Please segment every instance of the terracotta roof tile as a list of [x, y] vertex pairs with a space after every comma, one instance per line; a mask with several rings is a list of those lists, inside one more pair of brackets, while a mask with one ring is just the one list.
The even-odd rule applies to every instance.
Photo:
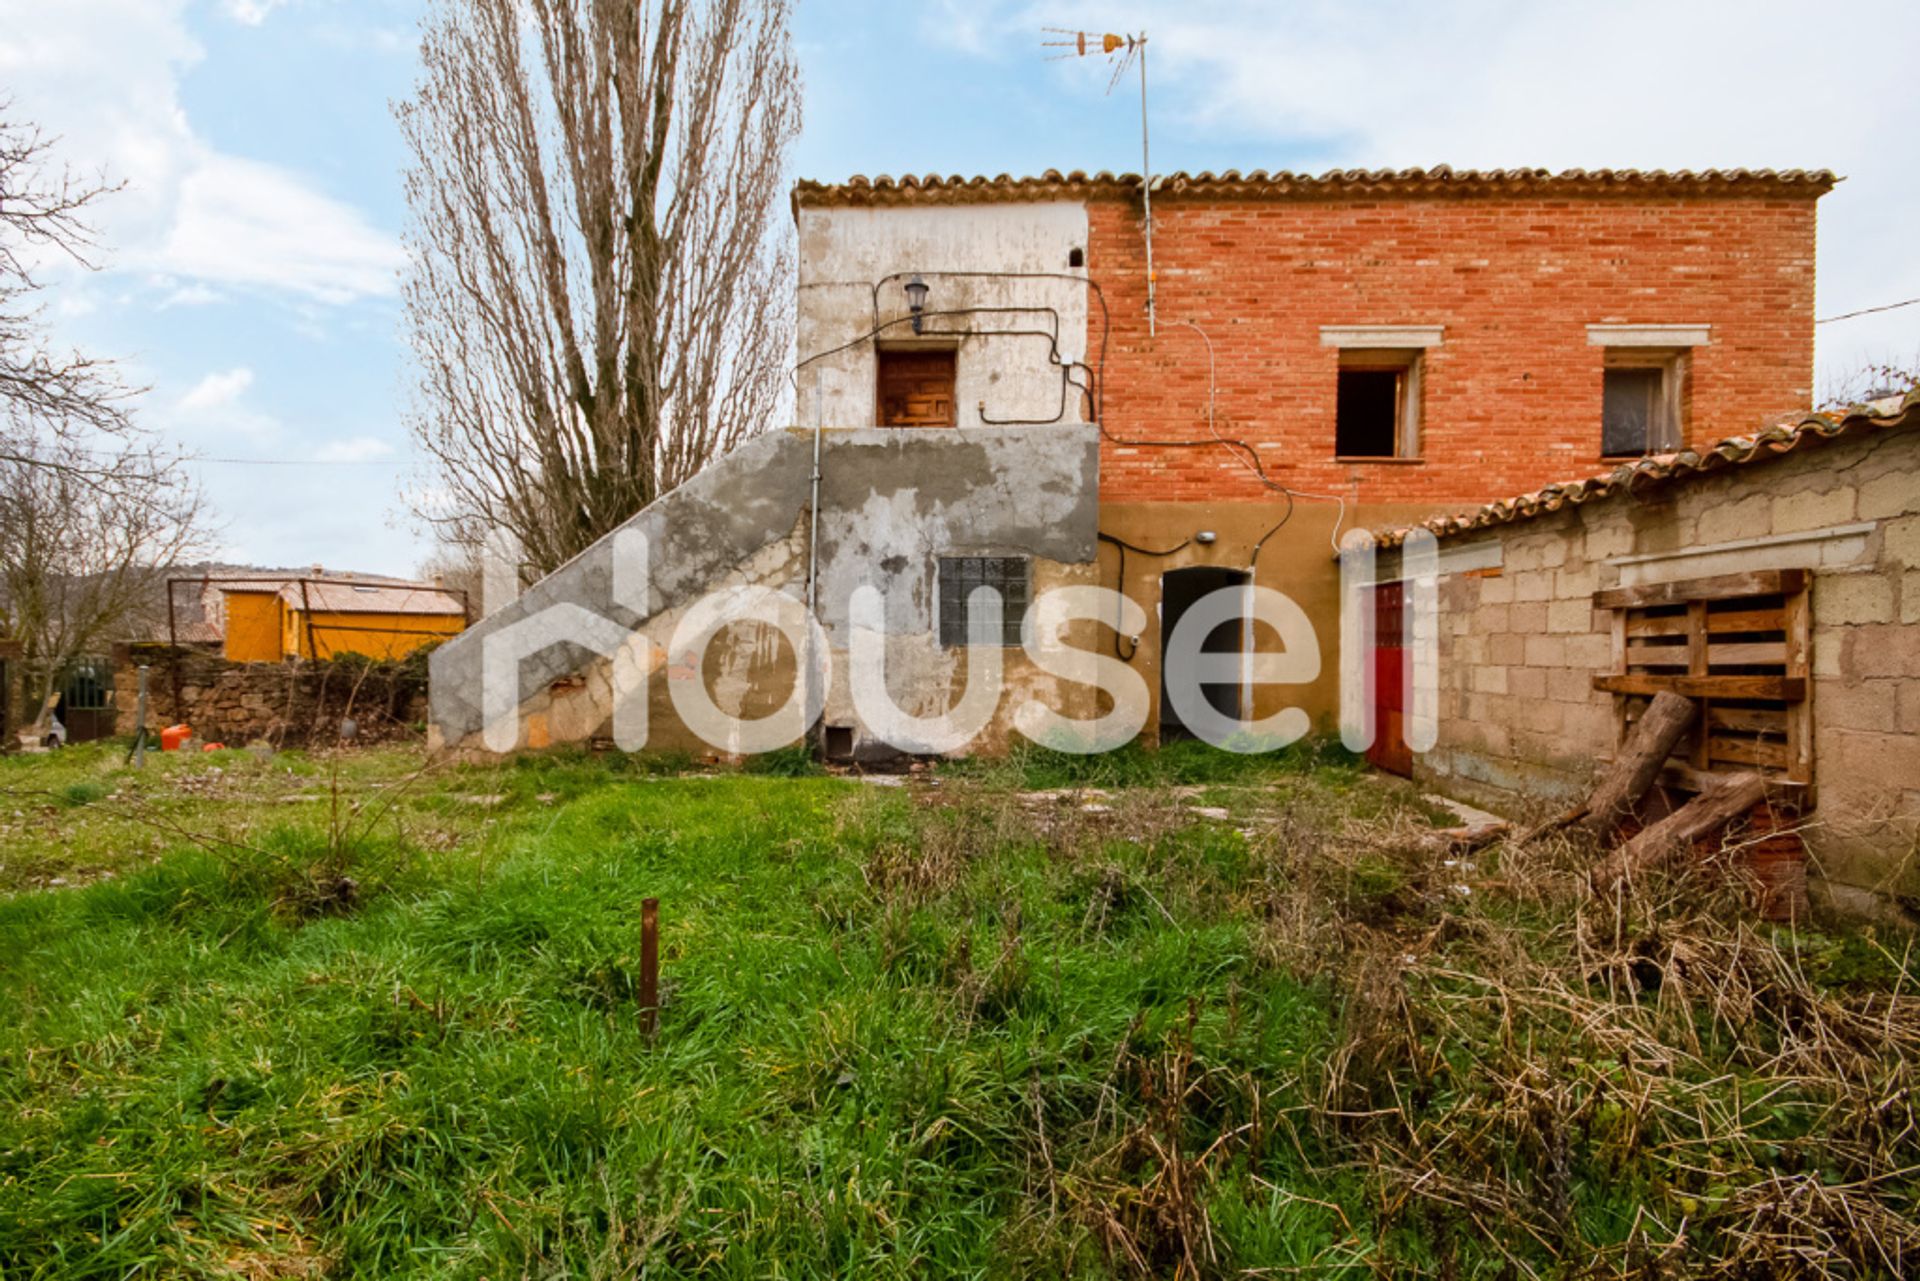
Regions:
[[[1840, 180], [1831, 170], [1718, 169], [1697, 171], [1610, 169], [1552, 171], [1543, 168], [1459, 170], [1443, 165], [1429, 168], [1331, 170], [1320, 175], [1264, 170], [1164, 174], [1155, 178], [1155, 196], [1189, 195], [1207, 198], [1316, 199], [1362, 196], [1471, 196], [1542, 193], [1558, 195], [1715, 195], [1819, 197]], [[1141, 187], [1139, 175], [1049, 170], [1039, 176], [856, 176], [841, 184], [801, 179], [792, 190], [794, 210], [805, 207], [983, 203], [1131, 195]]]
[[1799, 449], [1839, 438], [1920, 428], [1920, 391], [1919, 387], [1894, 406], [1860, 406], [1841, 415], [1813, 414], [1796, 421], [1774, 425], [1752, 434], [1727, 438], [1701, 451], [1687, 450], [1648, 456], [1588, 478], [1552, 484], [1532, 492], [1493, 502], [1458, 515], [1435, 517], [1412, 527], [1373, 531], [1377, 546], [1390, 547], [1400, 544], [1412, 528], [1424, 528], [1443, 538], [1535, 518], [1572, 506], [1704, 477], [1727, 469], [1764, 463]]

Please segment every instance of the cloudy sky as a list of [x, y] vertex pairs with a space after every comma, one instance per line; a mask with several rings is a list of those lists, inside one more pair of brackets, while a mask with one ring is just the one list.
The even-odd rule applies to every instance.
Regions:
[[[1043, 26], [1149, 31], [1155, 169], [1466, 166], [1833, 167], [1847, 179], [1821, 206], [1819, 314], [1824, 317], [1920, 296], [1920, 96], [1900, 67], [1920, 37], [1920, 7], [1909, 3], [1621, 0], [1606, 4], [1199, 0], [1163, 3], [991, 0], [800, 0], [796, 37], [807, 79], [807, 126], [794, 166], [802, 176], [1139, 168], [1138, 103], [1132, 83], [1108, 96], [1101, 68], [1043, 60]], [[413, 83], [417, 0], [0, 0], [0, 86], [23, 116], [61, 136], [64, 158], [127, 183], [100, 217], [110, 254], [103, 271], [61, 275], [48, 294], [49, 316], [64, 338], [120, 360], [146, 393], [143, 419], [198, 452], [231, 558], [406, 573], [424, 554], [399, 498], [412, 453], [402, 420], [408, 377], [397, 302], [404, 156], [388, 109]], [[1865, 362], [1920, 357], [1920, 306], [1819, 327], [1822, 385]]]

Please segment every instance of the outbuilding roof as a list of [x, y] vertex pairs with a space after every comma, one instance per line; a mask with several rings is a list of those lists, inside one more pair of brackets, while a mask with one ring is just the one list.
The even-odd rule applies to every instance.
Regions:
[[459, 597], [452, 593], [417, 584], [338, 581], [309, 581], [289, 583], [280, 589], [280, 596], [294, 607], [318, 613], [370, 613], [426, 615], [462, 615], [465, 611]]
[[1689, 482], [1733, 468], [1757, 465], [1799, 450], [1842, 438], [1920, 428], [1920, 387], [1896, 403], [1881, 401], [1836, 414], [1813, 414], [1791, 423], [1778, 424], [1752, 434], [1730, 437], [1700, 451], [1686, 450], [1647, 456], [1592, 477], [1552, 484], [1528, 493], [1489, 503], [1462, 514], [1436, 517], [1410, 527], [1374, 531], [1376, 547], [1398, 546], [1413, 528], [1424, 528], [1443, 538], [1528, 520], [1573, 506], [1625, 494], [1635, 494], [1671, 484]]
[[[1841, 180], [1831, 170], [1773, 169], [1652, 170], [1610, 169], [1552, 171], [1544, 168], [1473, 170], [1440, 165], [1428, 168], [1331, 170], [1319, 175], [1282, 171], [1175, 172], [1154, 177], [1153, 192], [1158, 197], [1187, 195], [1204, 198], [1306, 200], [1363, 197], [1427, 197], [1510, 195], [1598, 196], [1748, 196], [1818, 198]], [[1141, 189], [1140, 175], [1049, 170], [1039, 176], [855, 176], [839, 184], [804, 179], [795, 184], [791, 199], [795, 210], [808, 207], [991, 203], [1133, 195]]]

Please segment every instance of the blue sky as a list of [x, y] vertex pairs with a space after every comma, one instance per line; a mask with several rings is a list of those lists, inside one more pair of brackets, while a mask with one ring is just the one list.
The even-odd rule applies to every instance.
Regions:
[[[793, 167], [801, 175], [1139, 168], [1138, 101], [1132, 80], [1108, 95], [1102, 66], [1044, 60], [1043, 25], [1150, 31], [1155, 169], [1454, 166], [1832, 166], [1848, 178], [1822, 205], [1820, 315], [1920, 296], [1920, 250], [1910, 228], [1920, 200], [1920, 99], [1892, 69], [1920, 37], [1920, 6], [1890, 3], [1454, 3], [1261, 2], [1246, 0], [1092, 4], [1071, 0], [800, 0], [795, 36], [807, 81], [807, 124]], [[100, 217], [109, 255], [101, 272], [55, 274], [48, 314], [64, 338], [120, 360], [145, 394], [144, 421], [198, 452], [228, 557], [407, 573], [426, 552], [399, 499], [411, 453], [403, 422], [408, 380], [395, 284], [405, 212], [399, 181], [404, 155], [387, 106], [411, 88], [416, 0], [0, 0], [0, 85], [24, 115], [62, 136], [65, 158], [128, 182]], [[1920, 356], [1920, 307], [1820, 328], [1821, 379], [1830, 380], [1865, 361]]]

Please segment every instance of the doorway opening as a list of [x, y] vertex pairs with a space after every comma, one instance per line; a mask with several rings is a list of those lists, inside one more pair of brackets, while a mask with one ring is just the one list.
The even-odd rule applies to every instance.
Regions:
[[[1162, 744], [1196, 737], [1192, 730], [1183, 723], [1168, 691], [1174, 678], [1193, 683], [1197, 674], [1191, 670], [1177, 671], [1168, 658], [1173, 631], [1190, 608], [1215, 591], [1229, 589], [1237, 593], [1234, 615], [1211, 628], [1201, 643], [1201, 654], [1241, 654], [1244, 634], [1244, 589], [1249, 580], [1248, 571], [1210, 566], [1198, 566], [1172, 570], [1162, 575], [1160, 632], [1162, 677], [1160, 705], [1160, 740]], [[1231, 683], [1203, 684], [1200, 689], [1207, 704], [1223, 715], [1238, 720], [1246, 719], [1241, 704], [1242, 686], [1238, 678]]]

